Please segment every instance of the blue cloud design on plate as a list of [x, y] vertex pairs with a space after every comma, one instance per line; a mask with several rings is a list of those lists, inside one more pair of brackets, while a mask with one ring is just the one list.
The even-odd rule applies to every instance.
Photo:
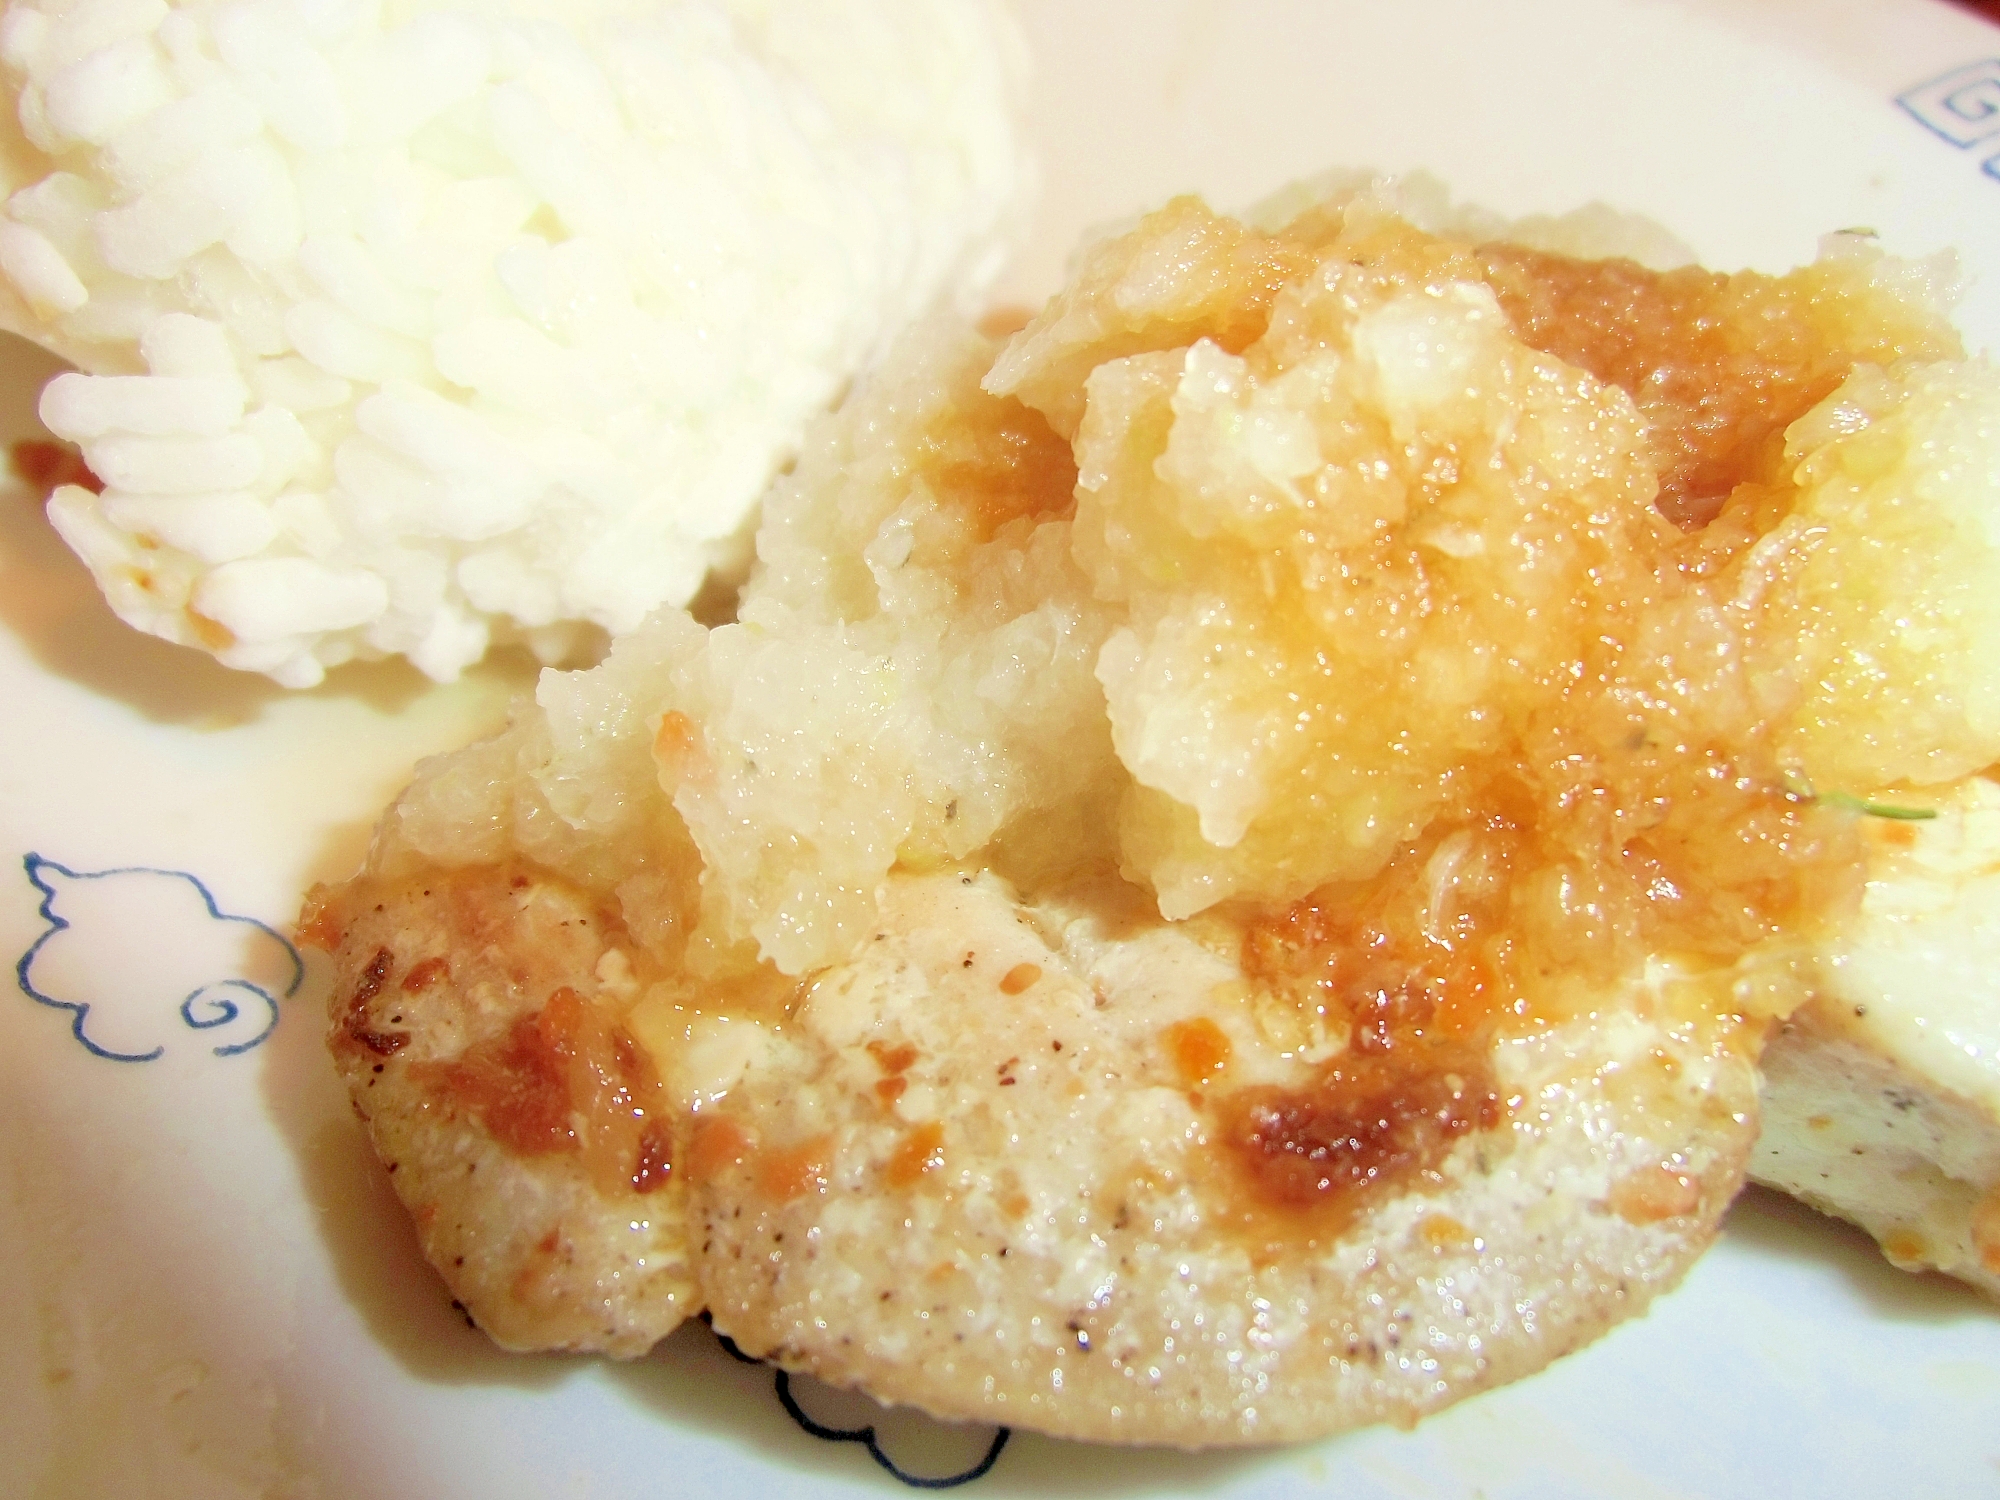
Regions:
[[297, 992], [305, 974], [300, 952], [277, 930], [254, 918], [224, 912], [206, 886], [189, 872], [138, 867], [79, 872], [32, 852], [23, 859], [28, 880], [43, 894], [38, 912], [48, 925], [15, 965], [19, 986], [32, 1000], [72, 1013], [70, 1029], [77, 1042], [97, 1057], [124, 1062], [154, 1061], [191, 1031], [219, 1058], [245, 1053], [267, 1039], [279, 1020], [279, 1001]]
[[[775, 1397], [792, 1421], [809, 1435], [826, 1442], [860, 1444], [880, 1468], [910, 1488], [941, 1490], [968, 1485], [990, 1473], [1011, 1438], [1011, 1428], [939, 1423], [909, 1409], [885, 1409], [858, 1393], [837, 1391], [808, 1380], [805, 1384], [817, 1389], [819, 1399], [831, 1398], [846, 1408], [843, 1414], [814, 1415], [807, 1408], [787, 1371], [773, 1367]], [[713, 1335], [729, 1357], [748, 1365], [762, 1365], [766, 1362], [744, 1353], [730, 1337], [717, 1333]], [[969, 1440], [984, 1449], [959, 1453], [956, 1469], [948, 1461], [940, 1472], [938, 1465], [939, 1451], [963, 1450]]]

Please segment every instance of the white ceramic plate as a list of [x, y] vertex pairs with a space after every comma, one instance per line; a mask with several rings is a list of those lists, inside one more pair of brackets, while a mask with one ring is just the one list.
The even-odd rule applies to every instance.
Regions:
[[[283, 934], [310, 882], [345, 874], [413, 760], [494, 724], [526, 669], [502, 661], [442, 690], [399, 668], [350, 669], [297, 696], [124, 631], [17, 486], [0, 496], [0, 947], [16, 970], [0, 1006], [0, 1492], [40, 1496], [590, 1497], [890, 1494], [899, 1486], [861, 1447], [816, 1441], [780, 1410], [770, 1372], [736, 1364], [698, 1327], [634, 1366], [503, 1356], [464, 1326], [427, 1270], [352, 1122], [319, 1047], [323, 975], [297, 967]], [[1399, 3], [1035, 0], [1022, 6], [1036, 60], [1044, 207], [1006, 294], [1045, 293], [1078, 232], [1191, 188], [1237, 206], [1297, 175], [1338, 164], [1438, 171], [1464, 195], [1514, 214], [1602, 199], [1660, 217], [1712, 264], [1781, 267], [1810, 257], [1822, 231], [1869, 225], [1902, 254], [1959, 246], [1973, 281], [1961, 318], [1974, 346], [2000, 345], [2000, 30], [1926, 0], [1405, 0]], [[967, 1494], [1418, 1497], [1941, 1496], [2000, 1492], [2000, 1311], [1953, 1286], [1898, 1276], [1859, 1238], [1771, 1197], [1741, 1203], [1719, 1248], [1646, 1317], [1532, 1380], [1462, 1404], [1410, 1433], [1371, 1431], [1311, 1447], [1222, 1457], [1105, 1450], [1017, 1435]], [[825, 1423], [879, 1422], [882, 1450], [912, 1470], [944, 1475], [973, 1464], [992, 1437], [864, 1411], [801, 1382], [798, 1398]], [[0, 437], [26, 435], [46, 360], [15, 345], [0, 352]]]

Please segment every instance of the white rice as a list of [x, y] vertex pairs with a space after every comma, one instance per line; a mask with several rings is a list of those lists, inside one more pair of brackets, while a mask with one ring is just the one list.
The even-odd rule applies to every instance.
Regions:
[[0, 13], [0, 65], [16, 110], [0, 123], [0, 322], [77, 365], [45, 391], [43, 420], [82, 449], [106, 490], [59, 489], [49, 514], [129, 623], [298, 687], [344, 660], [400, 654], [447, 680], [501, 639], [525, 638], [546, 660], [564, 657], [592, 627], [621, 634], [743, 557], [755, 497], [794, 453], [800, 428], [905, 321], [947, 295], [969, 298], [996, 270], [1022, 171], [1012, 109], [1020, 46], [996, 0], [487, 1], [455, 7], [419, 0], [35, 0]]

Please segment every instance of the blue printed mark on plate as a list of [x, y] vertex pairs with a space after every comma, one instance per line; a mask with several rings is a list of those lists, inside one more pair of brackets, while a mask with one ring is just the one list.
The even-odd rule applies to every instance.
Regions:
[[[919, 1473], [890, 1452], [876, 1421], [866, 1421], [853, 1425], [824, 1421], [808, 1412], [800, 1401], [786, 1370], [774, 1368], [774, 1395], [793, 1422], [807, 1434], [825, 1442], [861, 1444], [877, 1465], [899, 1482], [911, 1488], [937, 1490], [961, 1487], [986, 1476], [993, 1468], [1011, 1438], [1011, 1428], [1003, 1426], [988, 1428], [973, 1424], [962, 1427], [935, 1423], [919, 1417], [920, 1429], [930, 1437], [963, 1442], [969, 1434], [979, 1434], [984, 1450], [964, 1468], [937, 1474]], [[761, 1365], [765, 1362], [743, 1352], [730, 1337], [717, 1333], [715, 1338], [730, 1357], [744, 1364]], [[869, 1399], [847, 1393], [830, 1393], [867, 1405]], [[701, 1313], [703, 1323], [710, 1323], [709, 1313]], [[901, 1408], [904, 1417], [918, 1415]]]
[[15, 965], [20, 990], [43, 1005], [71, 1012], [70, 1032], [94, 1056], [121, 1062], [153, 1062], [183, 1040], [196, 1039], [218, 1058], [239, 1055], [261, 1044], [278, 1024], [280, 1000], [295, 994], [304, 977], [303, 961], [293, 943], [263, 921], [223, 911], [202, 881], [189, 872], [138, 867], [79, 872], [32, 852], [23, 859], [27, 879], [43, 894], [38, 911], [47, 925]]
[[[1970, 63], [1916, 85], [1897, 96], [1895, 102], [1922, 125], [1956, 148], [1969, 151], [2000, 146], [2000, 58], [1989, 58]], [[1986, 155], [1981, 167], [1987, 175], [2000, 179], [2000, 149]]]
[[1966, 65], [1914, 87], [1897, 96], [1896, 102], [1927, 128], [1955, 146], [1966, 149], [2000, 135], [2000, 59], [1986, 59]]

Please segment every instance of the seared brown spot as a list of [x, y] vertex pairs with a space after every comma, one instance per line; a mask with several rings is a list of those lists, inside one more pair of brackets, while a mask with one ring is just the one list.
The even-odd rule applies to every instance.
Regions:
[[393, 954], [385, 947], [378, 947], [364, 971], [349, 1004], [352, 1011], [362, 1011], [381, 991], [394, 962]]
[[663, 1122], [649, 1120], [641, 1131], [636, 1158], [630, 1179], [633, 1190], [643, 1195], [665, 1187], [672, 1171], [671, 1138]]
[[1259, 1196], [1281, 1207], [1336, 1211], [1358, 1209], [1361, 1191], [1403, 1182], [1419, 1171], [1435, 1168], [1459, 1137], [1497, 1124], [1502, 1114], [1500, 1098], [1482, 1057], [1456, 1049], [1422, 1049], [1414, 1055], [1400, 1051], [1379, 1057], [1348, 1056], [1325, 1068], [1309, 1086], [1294, 1090], [1265, 1087], [1238, 1091], [1223, 1102], [1221, 1134]]
[[362, 974], [348, 1002], [342, 1030], [351, 1042], [378, 1056], [387, 1057], [408, 1043], [410, 1033], [375, 1029], [369, 1012], [370, 1006], [380, 994], [394, 965], [393, 953], [385, 947], [378, 947]]
[[568, 1008], [553, 997], [540, 1013], [518, 1017], [504, 1032], [470, 1048], [453, 1062], [419, 1064], [415, 1071], [419, 1083], [434, 1094], [471, 1112], [494, 1139], [515, 1155], [529, 1157], [575, 1151], [579, 1144], [571, 1119], [572, 1102], [565, 1049]]

